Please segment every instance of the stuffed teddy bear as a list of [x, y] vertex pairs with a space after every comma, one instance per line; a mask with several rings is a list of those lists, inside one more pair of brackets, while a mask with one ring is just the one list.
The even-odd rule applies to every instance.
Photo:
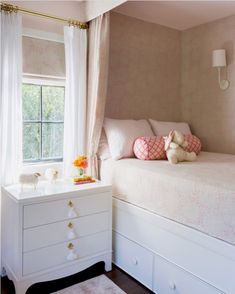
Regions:
[[179, 162], [186, 161], [195, 161], [196, 159], [196, 153], [194, 152], [187, 152], [183, 149], [189, 144], [185, 140], [184, 135], [180, 132], [175, 130], [170, 132], [170, 134], [166, 137], [164, 137], [165, 143], [165, 149], [167, 157], [170, 163], [175, 164]]

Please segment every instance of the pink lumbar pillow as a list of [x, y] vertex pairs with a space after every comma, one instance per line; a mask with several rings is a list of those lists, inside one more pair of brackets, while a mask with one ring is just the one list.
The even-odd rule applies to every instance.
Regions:
[[202, 146], [201, 142], [199, 138], [191, 134], [187, 134], [186, 136], [185, 134], [185, 140], [186, 140], [188, 144], [187, 145], [184, 149], [186, 150], [184, 151], [190, 152], [194, 152], [198, 155], [200, 153]]
[[135, 155], [138, 159], [145, 160], [166, 159], [166, 154], [164, 148], [165, 142], [163, 137], [161, 136], [153, 136], [149, 137], [141, 137], [135, 140], [134, 147], [133, 149]]

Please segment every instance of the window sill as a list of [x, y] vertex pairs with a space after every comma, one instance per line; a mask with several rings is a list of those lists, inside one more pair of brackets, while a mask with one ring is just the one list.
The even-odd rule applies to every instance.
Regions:
[[63, 160], [41, 160], [43, 161], [37, 160], [39, 161], [30, 161], [26, 162], [28, 161], [23, 162], [23, 166], [36, 166], [34, 165], [39, 166], [51, 165], [58, 164], [63, 164]]
[[51, 168], [52, 168], [58, 171], [59, 173], [59, 178], [63, 177], [62, 176], [63, 167], [63, 163], [62, 161], [58, 162], [52, 161], [50, 162], [42, 162], [28, 163], [24, 163], [23, 165], [22, 172], [25, 173], [33, 173], [38, 172], [43, 176], [39, 179], [44, 179], [44, 176], [46, 169]]

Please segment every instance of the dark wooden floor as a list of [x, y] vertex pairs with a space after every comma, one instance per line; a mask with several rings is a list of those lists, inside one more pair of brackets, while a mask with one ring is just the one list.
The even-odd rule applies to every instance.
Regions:
[[113, 268], [111, 272], [105, 274], [109, 278], [124, 291], [128, 294], [146, 294], [153, 293], [153, 292], [149, 290], [138, 282], [123, 271], [118, 268], [119, 267], [113, 266]]
[[[27, 294], [48, 294], [70, 286], [88, 279], [99, 275], [104, 273], [110, 279], [124, 291], [128, 294], [148, 294], [152, 292], [139, 283], [127, 274], [114, 265], [112, 271], [107, 273], [104, 272], [104, 263], [99, 263], [82, 272], [69, 277], [64, 278], [59, 280], [36, 284], [28, 289]], [[12, 282], [5, 277], [1, 281], [1, 294], [15, 294], [14, 286]]]

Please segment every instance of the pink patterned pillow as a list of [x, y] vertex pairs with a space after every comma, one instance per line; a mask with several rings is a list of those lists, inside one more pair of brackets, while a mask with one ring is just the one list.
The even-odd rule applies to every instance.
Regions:
[[200, 139], [195, 136], [191, 134], [187, 134], [186, 136], [185, 134], [185, 139], [188, 143], [188, 145], [185, 149], [185, 151], [190, 152], [194, 152], [198, 155], [200, 153], [202, 145]]
[[166, 159], [166, 154], [164, 148], [165, 143], [163, 137], [161, 136], [154, 136], [150, 137], [141, 137], [135, 140], [134, 147], [133, 149], [135, 154], [138, 159], [145, 160], [165, 159]]

